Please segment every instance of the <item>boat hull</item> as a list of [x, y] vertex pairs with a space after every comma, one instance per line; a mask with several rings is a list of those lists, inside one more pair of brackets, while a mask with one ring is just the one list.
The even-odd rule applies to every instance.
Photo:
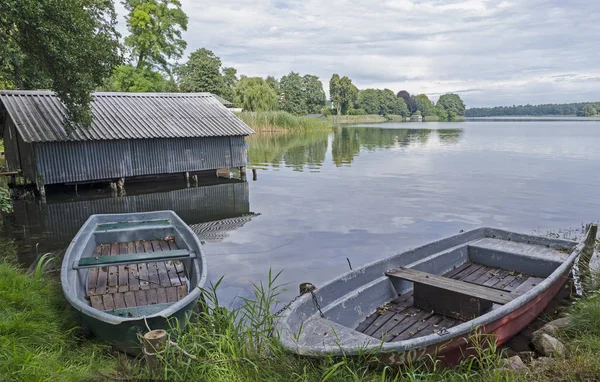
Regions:
[[[560, 277], [546, 290], [530, 301], [506, 315], [482, 327], [477, 328], [470, 333], [471, 339], [463, 335], [449, 339], [445, 339], [439, 343], [423, 348], [417, 348], [399, 352], [382, 354], [378, 356], [379, 360], [387, 364], [400, 365], [428, 358], [438, 360], [447, 365], [457, 365], [466, 357], [476, 354], [475, 346], [489, 346], [487, 339], [494, 341], [495, 345], [501, 345], [520, 332], [540, 315], [557, 295], [568, 279], [570, 274], [570, 269]], [[477, 337], [486, 339], [477, 343]]]

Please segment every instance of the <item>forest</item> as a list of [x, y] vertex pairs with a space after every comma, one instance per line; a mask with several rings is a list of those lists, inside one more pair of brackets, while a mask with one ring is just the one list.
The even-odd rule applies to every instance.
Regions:
[[574, 115], [586, 117], [597, 115], [600, 111], [600, 102], [596, 103], [586, 103], [547, 104], [535, 105], [521, 105], [474, 108], [466, 109], [465, 117], [482, 117], [505, 116], [574, 116]]

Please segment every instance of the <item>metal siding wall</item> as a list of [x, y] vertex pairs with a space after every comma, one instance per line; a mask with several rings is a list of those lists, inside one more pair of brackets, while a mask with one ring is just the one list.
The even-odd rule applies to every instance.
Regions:
[[127, 141], [112, 140], [112, 141], [72, 142], [56, 142], [36, 144], [35, 148], [36, 154], [38, 171], [43, 177], [45, 184], [63, 183], [94, 180], [100, 180], [132, 176], [130, 148]]
[[10, 119], [11, 118], [6, 118], [3, 133], [3, 138], [4, 142], [6, 163], [8, 171], [15, 171], [21, 168], [20, 158], [19, 156], [17, 138], [17, 134], [15, 130], [14, 125]]
[[146, 139], [72, 142], [52, 142], [35, 144], [35, 155], [38, 172], [43, 175], [45, 184], [77, 182], [112, 179], [126, 177], [209, 170], [221, 168], [246, 166], [246, 162], [243, 135], [234, 137], [217, 137], [174, 139]]

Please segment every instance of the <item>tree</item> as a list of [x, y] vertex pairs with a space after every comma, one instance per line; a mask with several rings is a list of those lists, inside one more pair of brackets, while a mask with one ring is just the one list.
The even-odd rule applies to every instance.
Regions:
[[0, 80], [5, 87], [24, 89], [43, 87], [53, 89], [67, 109], [66, 123], [69, 130], [78, 126], [90, 126], [92, 119], [90, 105], [92, 98], [90, 93], [103, 83], [106, 78], [110, 76], [114, 68], [122, 62], [119, 52], [118, 34], [115, 29], [116, 16], [112, 2], [106, 1], [78, 0], [3, 0], [0, 4]]
[[221, 96], [224, 85], [224, 80], [221, 74], [221, 60], [211, 51], [204, 48], [197, 50], [190, 54], [188, 61], [174, 70], [179, 79], [179, 83], [180, 87], [183, 92], [210, 92]]
[[278, 104], [278, 97], [274, 90], [260, 77], [248, 77], [242, 76], [235, 88], [235, 92], [234, 103], [245, 111], [270, 111], [277, 110]]
[[125, 44], [129, 47], [139, 69], [147, 65], [160, 68], [166, 72], [170, 72], [170, 60], [176, 60], [181, 58], [186, 47], [186, 43], [182, 38], [182, 31], [187, 31], [188, 16], [182, 11], [180, 0], [123, 0], [123, 4], [128, 12], [127, 19], [127, 25], [130, 35], [126, 37]]
[[593, 104], [586, 104], [584, 105], [583, 105], [578, 115], [586, 117], [592, 116], [596, 115], [598, 111]]
[[232, 102], [234, 97], [234, 93], [235, 87], [238, 81], [237, 74], [237, 70], [232, 67], [224, 67], [222, 70], [223, 83], [220, 96], [227, 100]]
[[449, 94], [445, 94], [440, 97], [437, 103], [437, 107], [443, 109], [447, 115], [447, 119], [450, 121], [454, 120], [456, 116], [465, 116], [465, 106], [460, 96], [456, 94], [451, 93]]
[[410, 113], [414, 113], [417, 109], [417, 105], [414, 97], [411, 97], [409, 93], [405, 90], [401, 90], [401, 91], [397, 93], [397, 97], [402, 98], [405, 102]]
[[358, 89], [353, 85], [351, 80], [346, 76], [340, 78], [338, 74], [334, 74], [330, 81], [330, 94], [333, 104], [337, 110], [338, 115], [346, 114], [348, 109], [353, 108], [355, 102], [358, 98]]
[[120, 65], [115, 71], [111, 77], [106, 82], [102, 89], [106, 91], [123, 92], [177, 92], [176, 84], [172, 80], [168, 80], [160, 73], [153, 71], [149, 67], [138, 69], [131, 65]]
[[307, 74], [303, 78], [305, 98], [306, 109], [307, 113], [314, 114], [319, 113], [322, 108], [326, 103], [326, 97], [325, 93], [323, 89], [323, 85], [317, 76]]
[[280, 87], [279, 82], [276, 78], [272, 76], [268, 76], [265, 80], [265, 81], [279, 96], [280, 91]]
[[435, 105], [429, 99], [426, 94], [420, 94], [415, 97], [416, 104], [417, 106], [417, 110], [421, 112], [421, 115], [426, 116], [434, 115], [435, 114], [433, 108], [434, 110]]
[[406, 104], [403, 99], [396, 96], [393, 91], [386, 89], [382, 90], [378, 89], [367, 89], [360, 92], [358, 96], [358, 103], [360, 108], [364, 109], [367, 114], [376, 114], [385, 115], [392, 114], [405, 116], [408, 115], [408, 110]]
[[307, 108], [304, 90], [304, 82], [302, 77], [297, 73], [291, 72], [287, 75], [282, 77], [280, 81], [281, 101], [281, 108], [283, 110], [296, 115], [303, 115], [307, 114]]
[[379, 90], [375, 89], [366, 89], [360, 91], [358, 95], [358, 102], [360, 107], [368, 114], [379, 114], [380, 110], [380, 105], [381, 103]]

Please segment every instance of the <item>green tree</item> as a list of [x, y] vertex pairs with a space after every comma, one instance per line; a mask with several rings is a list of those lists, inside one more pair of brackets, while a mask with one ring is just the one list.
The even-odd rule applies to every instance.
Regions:
[[426, 94], [420, 94], [415, 97], [416, 104], [417, 106], [417, 110], [421, 112], [421, 115], [426, 116], [434, 115], [434, 109], [435, 105], [429, 99]]
[[260, 77], [248, 77], [242, 76], [235, 88], [235, 92], [234, 103], [245, 111], [270, 111], [277, 110], [278, 106], [278, 97], [274, 90]]
[[447, 115], [447, 120], [452, 121], [458, 116], [465, 116], [465, 105], [460, 96], [456, 94], [451, 93], [449, 94], [445, 94], [440, 97], [437, 103], [437, 107], [443, 109]]
[[303, 78], [304, 84], [305, 100], [307, 109], [307, 113], [319, 113], [320, 111], [326, 103], [326, 96], [323, 87], [322, 83], [317, 76], [306, 74]]
[[380, 96], [380, 91], [376, 89], [366, 89], [360, 91], [358, 95], [358, 103], [360, 107], [368, 114], [379, 114], [380, 110], [381, 101]]
[[280, 87], [279, 82], [276, 78], [272, 76], [268, 76], [265, 80], [265, 81], [279, 96], [280, 92]]
[[[128, 12], [127, 19], [127, 25], [130, 35], [126, 37], [125, 43], [130, 49], [139, 69], [146, 65], [159, 68], [170, 73], [170, 60], [176, 60], [181, 58], [186, 47], [186, 43], [182, 38], [182, 31], [187, 31], [188, 18], [181, 8], [180, 0], [123, 0], [123, 4]], [[90, 2], [97, 0], [86, 0]]]
[[594, 116], [598, 112], [594, 104], [586, 104], [584, 105], [583, 105], [578, 115], [587, 117], [592, 116]]
[[197, 50], [190, 54], [188, 61], [184, 64], [179, 66], [174, 70], [179, 79], [179, 83], [180, 87], [183, 92], [210, 92], [222, 96], [222, 92], [225, 84], [224, 79], [221, 73], [221, 60], [211, 51], [204, 48]]
[[54, 90], [67, 109], [66, 123], [69, 129], [79, 126], [90, 126], [92, 119], [90, 105], [92, 98], [90, 93], [103, 83], [111, 74], [114, 68], [122, 62], [119, 52], [118, 34], [115, 29], [116, 16], [112, 2], [108, 1], [82, 0], [3, 0], [0, 5], [0, 81], [6, 87], [22, 89], [45, 87]]
[[347, 114], [348, 109], [353, 108], [358, 98], [358, 90], [355, 85], [353, 85], [351, 80], [346, 76], [340, 78], [338, 74], [334, 74], [330, 81], [330, 93], [331, 99], [337, 111], [337, 115]]
[[234, 96], [235, 87], [238, 81], [237, 74], [237, 70], [232, 67], [226, 67], [222, 69], [223, 84], [220, 96], [224, 98], [229, 101], [233, 102]]
[[406, 90], [401, 90], [401, 91], [397, 93], [397, 97], [402, 98], [405, 102], [410, 113], [410, 114], [414, 113], [417, 109], [417, 106], [415, 98], [410, 95]]
[[290, 113], [297, 115], [303, 115], [307, 114], [307, 108], [304, 87], [304, 82], [302, 77], [297, 73], [291, 72], [287, 75], [282, 77], [280, 81], [281, 101], [281, 109]]
[[166, 79], [162, 74], [152, 70], [147, 67], [138, 69], [131, 65], [120, 65], [115, 71], [111, 77], [106, 82], [102, 89], [106, 91], [123, 92], [176, 92], [177, 88], [174, 81]]

